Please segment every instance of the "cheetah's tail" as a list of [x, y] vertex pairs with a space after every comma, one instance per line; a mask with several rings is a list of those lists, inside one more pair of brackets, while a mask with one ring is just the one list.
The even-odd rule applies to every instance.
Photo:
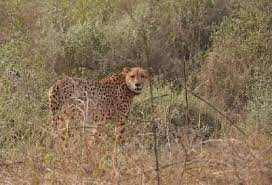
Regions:
[[57, 111], [59, 108], [57, 105], [58, 105], [55, 99], [54, 98], [56, 95], [56, 90], [55, 92], [56, 85], [54, 85], [49, 89], [48, 94], [48, 107], [49, 111], [53, 114], [51, 115], [56, 115]]

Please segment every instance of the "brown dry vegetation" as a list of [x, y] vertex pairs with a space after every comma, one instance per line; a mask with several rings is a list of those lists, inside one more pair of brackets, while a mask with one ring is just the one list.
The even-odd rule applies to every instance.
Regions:
[[[271, 13], [272, 5], [271, 0], [194, 0], [166, 1], [140, 0], [120, 1], [96, 0], [59, 1], [49, 0], [44, 1], [32, 0], [2, 0], [0, 6], [0, 184], [157, 184], [156, 159], [154, 153], [154, 134], [153, 123], [157, 124], [157, 142], [159, 168], [161, 184], [252, 184], [269, 185], [272, 181], [272, 92], [272, 61], [272, 17]], [[102, 129], [102, 137], [92, 137], [90, 127], [70, 130], [73, 135], [64, 135], [66, 139], [58, 142], [54, 141], [47, 108], [47, 91], [54, 81], [64, 75], [69, 75], [87, 78], [98, 79], [113, 72], [121, 70], [125, 66], [135, 66], [152, 67], [153, 77], [153, 106], [150, 105], [150, 90], [135, 99], [133, 108], [126, 126], [125, 143], [115, 147], [114, 126], [110, 123]]]

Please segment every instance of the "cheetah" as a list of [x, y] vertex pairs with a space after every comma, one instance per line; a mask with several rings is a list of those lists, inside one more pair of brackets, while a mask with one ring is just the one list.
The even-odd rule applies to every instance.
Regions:
[[49, 109], [52, 115], [52, 120], [53, 128], [56, 129], [68, 127], [69, 123], [73, 121], [79, 122], [86, 121], [105, 123], [108, 121], [113, 121], [115, 125], [117, 137], [121, 138], [124, 131], [124, 126], [131, 108], [134, 97], [142, 93], [149, 77], [148, 71], [140, 67], [134, 67], [132, 68], [124, 68], [121, 73], [114, 74], [99, 81], [87, 80], [78, 78], [66, 77], [56, 82], [49, 90]]

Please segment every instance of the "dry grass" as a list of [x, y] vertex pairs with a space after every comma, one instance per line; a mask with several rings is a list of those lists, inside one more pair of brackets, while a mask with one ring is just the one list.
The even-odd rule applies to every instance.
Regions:
[[[253, 134], [247, 138], [239, 136], [236, 132], [232, 130], [224, 138], [216, 139], [211, 139], [204, 141], [193, 141], [193, 137], [183, 132], [180, 137], [182, 142], [174, 142], [159, 146], [161, 178], [162, 184], [255, 184], [269, 185], [272, 179], [271, 137], [258, 134]], [[72, 138], [70, 137], [60, 143], [53, 149], [47, 146], [40, 147], [36, 146], [27, 146], [27, 150], [20, 151], [16, 150], [1, 154], [0, 173], [1, 184], [114, 184], [116, 180], [115, 172], [112, 166], [114, 140], [110, 136], [98, 139], [91, 145], [86, 145], [86, 133], [83, 135], [78, 134]], [[140, 140], [138, 135], [130, 135], [130, 141], [119, 147], [117, 153], [119, 177], [119, 184], [155, 184], [155, 161], [152, 149]]]
[[[134, 184], [156, 184], [156, 169], [153, 145], [152, 125], [150, 123], [150, 112], [148, 91], [136, 99], [135, 104], [126, 128], [125, 143], [118, 146], [116, 151], [113, 125], [109, 124], [101, 128], [102, 136], [93, 138], [91, 129], [72, 129], [70, 133], [65, 135], [65, 140], [53, 140], [50, 124], [41, 124], [39, 120], [31, 125], [22, 125], [11, 129], [12, 133], [7, 133], [0, 138], [11, 136], [16, 137], [3, 143], [11, 145], [1, 149], [0, 157], [0, 184]], [[154, 90], [155, 117], [158, 122], [158, 146], [160, 166], [160, 174], [161, 184], [258, 184], [263, 185], [271, 183], [272, 161], [271, 155], [272, 145], [272, 139], [270, 135], [264, 133], [253, 127], [247, 131], [247, 138], [227, 123], [205, 105], [190, 96], [188, 98], [190, 111], [188, 111], [189, 125], [184, 124], [184, 117], [183, 94], [171, 93], [170, 88], [165, 86], [161, 88], [157, 83]], [[212, 123], [213, 130], [207, 131], [207, 126]], [[27, 133], [22, 134], [21, 128]], [[117, 159], [117, 164], [112, 163]]]

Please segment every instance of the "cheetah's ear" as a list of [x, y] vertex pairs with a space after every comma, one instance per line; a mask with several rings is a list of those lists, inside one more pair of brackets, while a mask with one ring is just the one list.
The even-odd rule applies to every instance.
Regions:
[[125, 67], [125, 69], [124, 67], [122, 73], [125, 74], [127, 74], [130, 70], [130, 68], [129, 67]]

